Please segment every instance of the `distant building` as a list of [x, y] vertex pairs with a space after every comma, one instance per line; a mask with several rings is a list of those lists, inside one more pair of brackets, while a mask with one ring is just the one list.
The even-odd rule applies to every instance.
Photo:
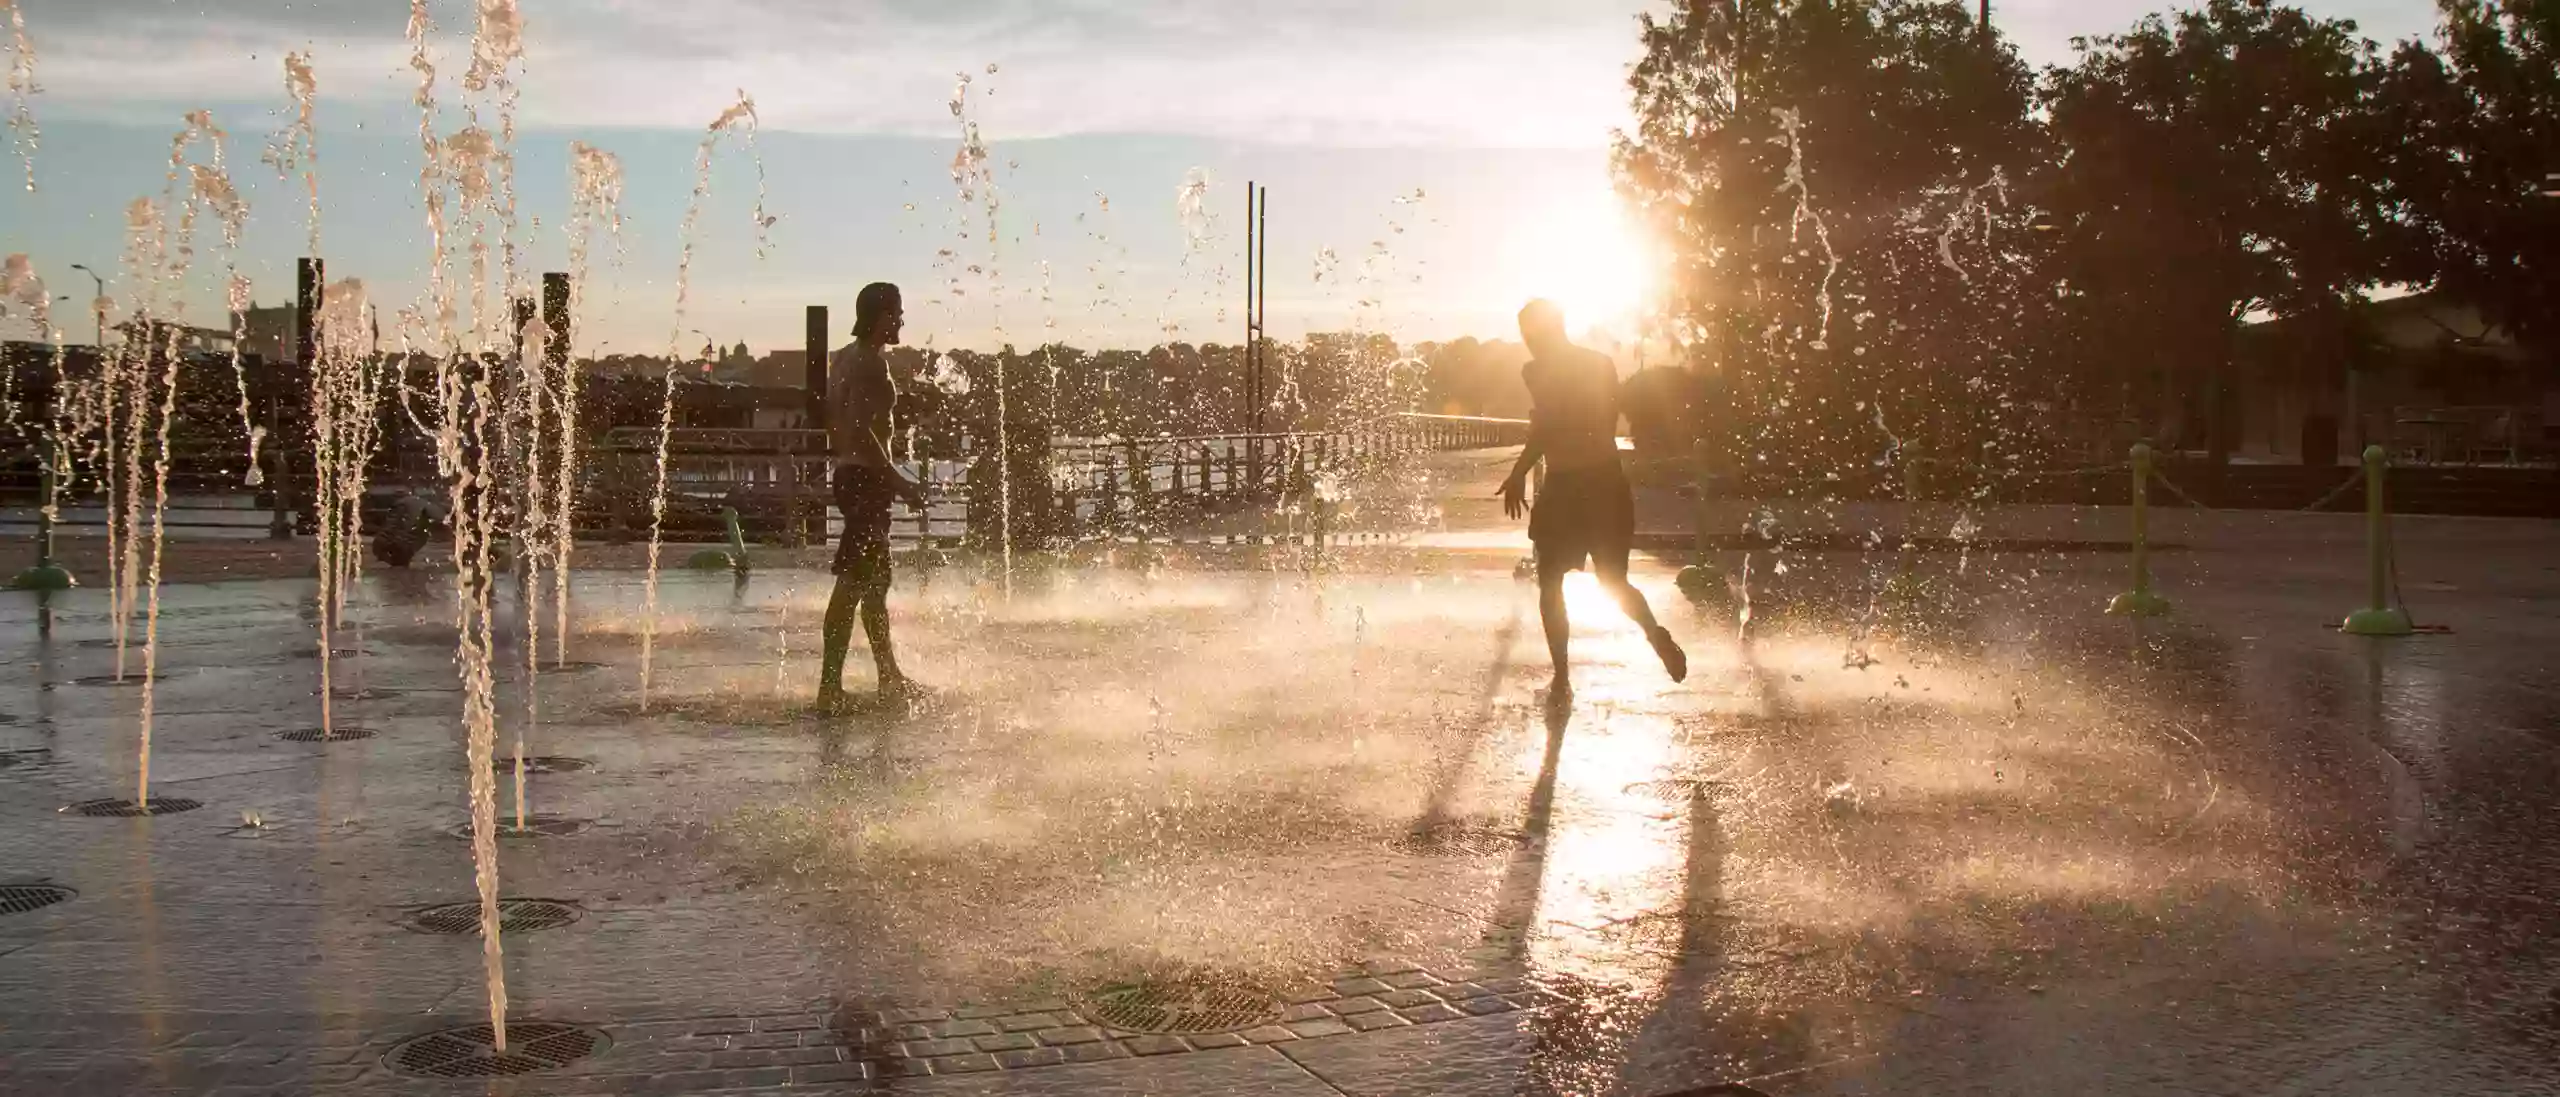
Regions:
[[257, 356], [267, 362], [280, 363], [296, 361], [297, 353], [297, 308], [290, 304], [262, 308], [253, 303], [248, 309], [236, 315], [235, 321], [241, 334], [241, 349], [244, 354]]

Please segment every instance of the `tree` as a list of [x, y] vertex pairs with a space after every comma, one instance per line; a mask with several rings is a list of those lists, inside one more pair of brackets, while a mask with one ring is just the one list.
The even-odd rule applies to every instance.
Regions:
[[2560, 172], [2560, 3], [2553, 0], [2440, 0], [2442, 55], [2417, 43], [2404, 43], [2391, 58], [2379, 100], [2401, 142], [2388, 168], [2411, 234], [2395, 257], [2397, 275], [2479, 307], [2485, 317], [2549, 360], [2560, 355], [2560, 199], [2544, 196], [2550, 173]]
[[[2076, 63], [2049, 71], [2043, 97], [2061, 155], [2042, 197], [2064, 223], [2055, 275], [2080, 306], [2078, 315], [2121, 353], [2151, 357], [2128, 362], [2145, 419], [2160, 424], [2174, 446], [2201, 440], [2218, 468], [2226, 455], [2231, 427], [2229, 370], [2242, 319], [2257, 311], [2316, 317], [2342, 331], [2348, 305], [2386, 274], [2395, 224], [2383, 176], [2390, 144], [2373, 108], [2380, 73], [2372, 44], [2358, 39], [2352, 21], [2317, 19], [2267, 0], [2211, 0], [2201, 9], [2148, 17], [2124, 34], [2079, 42]], [[2193, 408], [2169, 393], [2202, 394]], [[2199, 417], [2212, 429], [2183, 429]]]
[[1997, 403], [1958, 388], [2017, 370], [2016, 333], [2037, 308], [2023, 280], [2023, 213], [2005, 209], [2006, 185], [2036, 162], [2043, 142], [2028, 114], [2033, 81], [2014, 51], [1975, 24], [1972, 4], [1940, 0], [1679, 0], [1667, 16], [1641, 21], [1646, 53], [1631, 76], [1637, 124], [1615, 144], [1620, 190], [1668, 249], [1667, 334], [1687, 348], [1690, 366], [1726, 390], [1711, 406], [1737, 405], [1750, 420], [1714, 430], [1720, 438], [1744, 433], [1755, 465], [1774, 466], [1782, 483], [1827, 482], [1869, 454], [1927, 434], [1950, 444], [1981, 432], [1973, 414]]

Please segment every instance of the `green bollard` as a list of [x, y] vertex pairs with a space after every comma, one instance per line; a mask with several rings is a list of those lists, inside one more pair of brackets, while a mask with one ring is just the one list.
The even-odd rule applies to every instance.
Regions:
[[1675, 578], [1675, 587], [1691, 599], [1704, 599], [1720, 592], [1726, 588], [1725, 577], [1711, 554], [1709, 517], [1711, 513], [1710, 475], [1712, 455], [1711, 444], [1703, 435], [1693, 446], [1694, 516], [1695, 562], [1680, 569]]
[[18, 573], [9, 583], [9, 589], [44, 592], [64, 591], [78, 585], [72, 574], [53, 561], [55, 516], [55, 469], [49, 460], [43, 467], [41, 478], [42, 499], [39, 512], [38, 549], [39, 558], [35, 565]]
[[2345, 633], [2368, 636], [2406, 636], [2414, 633], [2414, 626], [2405, 608], [2390, 605], [2388, 586], [2391, 547], [2388, 534], [2386, 488], [2388, 461], [2383, 447], [2370, 444], [2363, 453], [2364, 473], [2367, 486], [2368, 583], [2368, 606], [2350, 614], [2341, 627]]
[[2166, 615], [2171, 610], [2168, 601], [2151, 590], [2148, 566], [2148, 518], [2147, 485], [2152, 473], [2152, 449], [2145, 443], [2137, 443], [2130, 451], [2133, 476], [2131, 501], [2132, 529], [2131, 563], [2133, 589], [2113, 597], [2106, 609], [2107, 614], [2120, 616], [2153, 617]]
[[750, 570], [739, 517], [734, 508], [724, 507], [722, 512], [727, 534], [728, 549], [700, 549], [687, 560], [687, 568], [695, 570], [730, 570], [742, 576]]

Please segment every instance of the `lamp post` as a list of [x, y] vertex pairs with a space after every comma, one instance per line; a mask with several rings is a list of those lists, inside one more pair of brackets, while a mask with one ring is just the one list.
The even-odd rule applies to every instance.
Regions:
[[95, 284], [95, 293], [92, 303], [92, 309], [96, 323], [96, 344], [103, 353], [104, 345], [104, 322], [108, 301], [104, 291], [105, 281], [97, 272], [83, 264], [74, 263], [71, 268], [89, 275]]

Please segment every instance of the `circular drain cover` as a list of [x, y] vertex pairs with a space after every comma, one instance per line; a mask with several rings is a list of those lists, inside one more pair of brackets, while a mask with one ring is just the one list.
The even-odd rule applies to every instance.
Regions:
[[26, 913], [40, 908], [67, 901], [77, 895], [72, 889], [48, 884], [23, 884], [19, 885], [0, 885], [0, 915]]
[[[512, 815], [507, 815], [496, 820], [495, 833], [499, 840], [529, 839], [575, 835], [590, 826], [588, 820], [557, 816], [536, 814], [529, 817], [524, 827], [520, 829], [513, 824]], [[472, 837], [472, 823], [466, 821], [448, 829], [448, 834], [467, 840]]]
[[1251, 984], [1215, 979], [1181, 979], [1114, 986], [1090, 993], [1080, 1005], [1080, 1012], [1095, 1024], [1125, 1032], [1178, 1034], [1226, 1032], [1253, 1027], [1276, 1020], [1284, 1007], [1277, 997]]
[[195, 810], [202, 806], [201, 802], [193, 799], [170, 797], [151, 797], [145, 805], [137, 806], [133, 801], [125, 799], [98, 799], [76, 803], [60, 809], [61, 813], [95, 817], [133, 817], [163, 815]]
[[[591, 763], [584, 759], [565, 756], [526, 756], [523, 760], [526, 773], [557, 773], [588, 769]], [[493, 758], [493, 769], [503, 774], [513, 774], [514, 760], [510, 755]]]
[[322, 729], [313, 728], [299, 729], [278, 733], [277, 738], [285, 741], [322, 743], [370, 738], [376, 734], [372, 729], [356, 726], [338, 726], [324, 733]]
[[[139, 672], [130, 672], [120, 678], [112, 674], [83, 676], [71, 680], [71, 684], [94, 687], [132, 687], [141, 685], [146, 676]], [[165, 682], [171, 678], [171, 673], [161, 672], [148, 676], [152, 682]], [[63, 683], [48, 683], [47, 688], [55, 688]]]
[[[555, 901], [536, 899], [500, 899], [500, 928], [503, 933], [516, 933], [561, 927], [575, 922], [580, 914], [576, 907]], [[471, 935], [479, 932], [481, 909], [477, 902], [462, 902], [429, 907], [414, 911], [404, 924], [418, 931], [435, 934]]]
[[559, 1068], [609, 1048], [610, 1040], [599, 1030], [561, 1023], [525, 1019], [507, 1024], [508, 1050], [496, 1051], [492, 1027], [484, 1023], [434, 1032], [400, 1043], [384, 1056], [384, 1064], [393, 1071], [415, 1077], [442, 1078], [477, 1078], [521, 1075]]
[[1428, 856], [1486, 856], [1508, 853], [1523, 842], [1519, 835], [1509, 832], [1460, 826], [1438, 826], [1415, 831], [1398, 838], [1390, 845], [1399, 852]]
[[1635, 783], [1626, 786], [1624, 791], [1629, 794], [1670, 801], [1686, 801], [1704, 799], [1710, 796], [1718, 783], [1713, 781], [1691, 778], [1675, 778]]

